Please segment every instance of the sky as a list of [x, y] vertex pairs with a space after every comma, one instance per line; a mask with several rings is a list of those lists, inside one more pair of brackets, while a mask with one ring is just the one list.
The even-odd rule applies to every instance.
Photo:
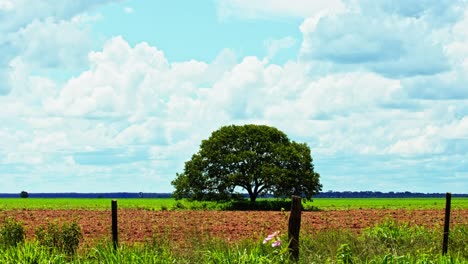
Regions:
[[391, 0], [203, 0], [199, 1], [107, 0], [0, 0], [0, 193], [37, 192], [173, 192], [171, 182], [211, 133], [224, 125], [261, 124], [273, 126], [286, 133], [291, 140], [307, 143], [311, 149], [315, 171], [320, 173], [324, 191], [392, 191], [468, 193], [468, 1], [448, 0], [395, 1]]

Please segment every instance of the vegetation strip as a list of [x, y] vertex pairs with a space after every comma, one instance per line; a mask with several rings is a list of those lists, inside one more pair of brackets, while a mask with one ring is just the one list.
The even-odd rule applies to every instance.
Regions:
[[[445, 206], [445, 198], [314, 198], [313, 201], [303, 202], [304, 210], [332, 210], [363, 209], [443, 209]], [[99, 210], [110, 210], [110, 199], [92, 198], [29, 198], [25, 199], [17, 198], [0, 198], [0, 210], [25, 209], [60, 209], [69, 210], [76, 209]], [[177, 201], [171, 198], [133, 198], [131, 199], [118, 199], [119, 203], [119, 208], [125, 208], [153, 210], [207, 209], [214, 210], [221, 210], [228, 207], [232, 202], [225, 203], [215, 202], [200, 202], [181, 200]], [[454, 197], [452, 200], [452, 209], [468, 209], [468, 198], [464, 197]], [[282, 201], [275, 199], [258, 199], [256, 203], [270, 203], [274, 205], [277, 201]], [[274, 209], [279, 210], [283, 207], [289, 205], [290, 201], [286, 200], [280, 207]]]
[[[245, 239], [231, 243], [225, 240], [213, 237], [196, 235], [187, 236], [185, 245], [170, 239], [170, 232], [164, 235], [155, 234], [143, 244], [121, 245], [117, 250], [113, 249], [111, 243], [104, 241], [93, 245], [83, 244], [76, 252], [75, 247], [67, 249], [62, 246], [67, 243], [74, 244], [81, 233], [75, 222], [58, 225], [49, 223], [48, 228], [39, 229], [41, 234], [31, 241], [25, 241], [22, 233], [17, 231], [22, 229], [22, 223], [13, 221], [10, 217], [0, 225], [0, 263], [291, 263], [286, 243], [267, 243], [273, 239], [270, 235], [262, 242], [258, 239]], [[468, 248], [466, 242], [468, 238], [468, 225], [459, 225], [452, 231], [450, 250], [446, 256], [440, 256], [440, 232], [436, 229], [396, 222], [390, 218], [365, 229], [359, 234], [346, 230], [328, 229], [302, 234], [300, 246], [301, 254], [297, 263], [468, 263]], [[285, 241], [286, 237], [274, 232], [275, 241]], [[13, 239], [17, 239], [14, 243], [10, 243]]]

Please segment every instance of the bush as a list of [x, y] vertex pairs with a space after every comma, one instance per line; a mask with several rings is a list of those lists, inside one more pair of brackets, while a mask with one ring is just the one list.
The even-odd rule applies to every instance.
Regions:
[[25, 233], [22, 222], [17, 221], [13, 218], [3, 219], [3, 223], [0, 229], [0, 245], [5, 248], [7, 247], [11, 247], [11, 246], [15, 247], [19, 244], [24, 242], [25, 238]]
[[276, 211], [287, 210], [289, 211], [291, 207], [291, 201], [283, 200], [261, 200], [257, 201], [254, 203], [251, 202], [246, 200], [241, 200], [243, 201], [233, 201], [227, 204], [223, 209], [225, 210], [229, 210], [246, 211], [251, 210], [272, 211]]
[[20, 196], [22, 198], [28, 198], [29, 197], [29, 193], [26, 191], [21, 191]]
[[48, 223], [47, 227], [43, 226], [39, 226], [35, 231], [35, 236], [40, 245], [47, 247], [52, 250], [55, 249], [59, 251], [70, 255], [74, 255], [79, 245], [79, 243], [83, 236], [80, 226], [75, 222], [69, 223], [65, 222], [60, 226], [56, 222], [52, 223]]

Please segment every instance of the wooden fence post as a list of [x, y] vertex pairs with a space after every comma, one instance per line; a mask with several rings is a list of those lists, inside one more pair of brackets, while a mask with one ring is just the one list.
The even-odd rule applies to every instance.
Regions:
[[112, 238], [114, 250], [117, 250], [118, 244], [118, 237], [117, 212], [117, 200], [112, 200], [112, 204], [111, 202], [112, 208]]
[[292, 196], [292, 203], [290, 215], [289, 219], [288, 232], [288, 238], [290, 242], [289, 247], [291, 254], [291, 258], [295, 261], [299, 261], [299, 237], [301, 221], [301, 197], [297, 196]]
[[443, 255], [447, 254], [448, 249], [449, 229], [450, 220], [451, 200], [451, 193], [447, 192], [446, 194], [446, 198], [445, 217], [444, 225], [443, 244], [443, 248], [442, 253]]

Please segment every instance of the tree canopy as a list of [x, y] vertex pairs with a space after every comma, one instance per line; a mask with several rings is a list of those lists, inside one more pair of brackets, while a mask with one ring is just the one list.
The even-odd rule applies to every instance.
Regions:
[[194, 154], [190, 160], [186, 162], [182, 173], [178, 173], [172, 183], [175, 188], [173, 195], [176, 199], [187, 198], [195, 200], [229, 200], [240, 196], [238, 191], [242, 189], [248, 193], [251, 202], [255, 202], [259, 195], [270, 194], [276, 197], [288, 197], [292, 195], [299, 195], [307, 199], [311, 199], [313, 195], [318, 193], [322, 187], [319, 181], [319, 174], [314, 171], [310, 149], [307, 144], [290, 141], [286, 134], [271, 126], [249, 124], [241, 126], [233, 125], [223, 127], [213, 132], [209, 138], [202, 141], [199, 152]]

